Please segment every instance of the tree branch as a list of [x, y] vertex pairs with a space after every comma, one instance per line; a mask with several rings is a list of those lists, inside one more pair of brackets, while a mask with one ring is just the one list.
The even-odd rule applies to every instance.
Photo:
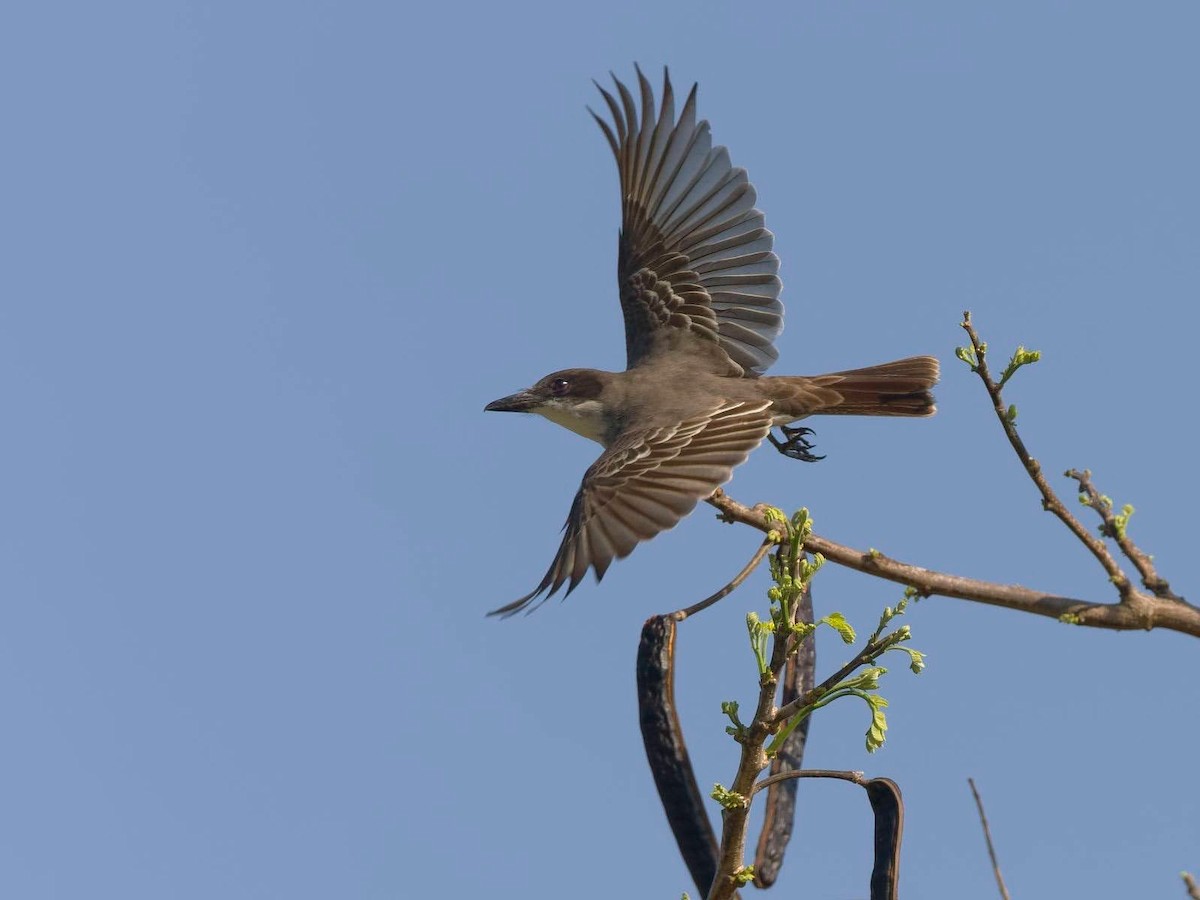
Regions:
[[[1014, 584], [1001, 584], [938, 572], [891, 559], [876, 551], [858, 550], [813, 534], [805, 542], [806, 548], [848, 568], [915, 588], [923, 596], [939, 595], [973, 601], [1053, 618], [1084, 626], [1121, 630], [1162, 628], [1200, 637], [1200, 609], [1181, 601], [1166, 600], [1133, 589], [1121, 603], [1094, 602], [1055, 595]], [[721, 512], [722, 521], [743, 523], [766, 533], [779, 528], [779, 522], [768, 519], [763, 505], [749, 507], [731, 498], [719, 488], [707, 501]]]

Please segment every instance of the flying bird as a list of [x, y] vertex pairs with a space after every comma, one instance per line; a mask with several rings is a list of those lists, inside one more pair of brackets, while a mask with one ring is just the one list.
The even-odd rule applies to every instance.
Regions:
[[[612, 122], [592, 112], [616, 158], [623, 204], [617, 270], [620, 303], [625, 323], [627, 366], [623, 373], [577, 368], [550, 373], [529, 388], [487, 404], [485, 410], [535, 413], [603, 445], [604, 451], [585, 474], [566, 521], [561, 546], [537, 589], [490, 614], [508, 616], [568, 585], [568, 595], [591, 568], [599, 582], [614, 559], [626, 557], [637, 544], [671, 528], [714, 492], [766, 437], [789, 457], [813, 461], [807, 428], [788, 426], [811, 415], [930, 416], [936, 411], [930, 389], [938, 380], [938, 361], [930, 355], [816, 376], [764, 376], [779, 355], [773, 343], [784, 325], [779, 262], [745, 170], [733, 167], [725, 147], [712, 145], [708, 121], [696, 119], [696, 84], [692, 87], [678, 116], [668, 72], [657, 111], [651, 85], [637, 68], [639, 100], [614, 75], [615, 94], [597, 84]], [[770, 433], [773, 426], [782, 427], [782, 441]]]

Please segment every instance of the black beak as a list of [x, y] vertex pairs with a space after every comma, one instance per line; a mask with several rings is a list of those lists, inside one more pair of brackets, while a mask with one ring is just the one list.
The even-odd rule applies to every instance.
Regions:
[[530, 390], [523, 390], [514, 394], [501, 398], [490, 403], [485, 406], [485, 411], [528, 412], [540, 405], [541, 399]]

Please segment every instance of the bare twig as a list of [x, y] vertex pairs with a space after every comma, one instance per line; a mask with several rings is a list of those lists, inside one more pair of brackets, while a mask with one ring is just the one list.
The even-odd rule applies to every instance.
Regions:
[[748, 563], [743, 568], [729, 583], [705, 599], [693, 605], [670, 614], [674, 621], [679, 622], [706, 609], [730, 593], [743, 583], [765, 557], [775, 542], [767, 538], [759, 547]]
[[998, 863], [988, 823], [980, 795], [972, 778], [968, 778], [968, 782], [976, 803], [993, 871], [1001, 896], [1005, 900], [1010, 900], [1010, 896], [1003, 879]]
[[974, 370], [980, 377], [992, 401], [994, 411], [1014, 451], [1042, 496], [1043, 509], [1052, 513], [1080, 540], [1104, 568], [1123, 600], [1133, 592], [1132, 585], [1102, 540], [1095, 537], [1069, 510], [1046, 480], [1039, 462], [1031, 456], [1017, 430], [1013, 417], [1009, 415], [1001, 394], [1002, 385], [991, 377], [986, 358], [987, 352], [986, 344], [981, 341], [971, 322], [969, 311], [964, 311], [961, 326], [968, 334], [975, 356]]
[[856, 770], [841, 770], [808, 769], [804, 770], [796, 770], [775, 774], [761, 780], [755, 784], [752, 793], [756, 793], [779, 783], [802, 778], [821, 778], [845, 780], [863, 786], [869, 781], [864, 772]]
[[[961, 326], [970, 337], [972, 352], [969, 361], [983, 383], [992, 401], [994, 412], [1017, 456], [1042, 495], [1043, 508], [1058, 517], [1102, 565], [1115, 587], [1122, 602], [1131, 602], [1136, 590], [1104, 542], [1096, 537], [1070, 512], [1045, 479], [1039, 463], [1030, 456], [1015, 426], [1015, 417], [1005, 405], [1001, 393], [1006, 380], [1021, 364], [1014, 356], [1014, 361], [998, 383], [992, 378], [986, 360], [987, 346], [979, 337], [971, 322], [969, 311], [965, 311]], [[1064, 475], [1077, 481], [1082, 501], [1098, 513], [1102, 520], [1101, 534], [1115, 541], [1123, 554], [1138, 570], [1144, 587], [1159, 599], [1183, 602], [1182, 598], [1172, 592], [1167, 581], [1159, 576], [1148, 554], [1142, 551], [1128, 536], [1124, 525], [1113, 511], [1111, 500], [1103, 496], [1091, 483], [1090, 472], [1070, 469]]]
[[1196, 880], [1189, 872], [1182, 872], [1181, 876], [1184, 882], [1188, 892], [1188, 896], [1193, 900], [1200, 900], [1200, 885], [1198, 885]]
[[1101, 517], [1103, 533], [1115, 541], [1125, 557], [1130, 560], [1139, 571], [1143, 585], [1159, 598], [1180, 601], [1184, 600], [1172, 592], [1167, 581], [1159, 576], [1149, 554], [1144, 553], [1128, 536], [1127, 529], [1113, 511], [1111, 500], [1101, 494], [1092, 483], [1090, 470], [1079, 471], [1072, 469], [1065, 472], [1066, 476], [1078, 481], [1081, 500]]
[[[806, 548], [846, 567], [915, 588], [923, 596], [939, 595], [974, 601], [1053, 618], [1085, 626], [1121, 630], [1162, 628], [1200, 637], [1200, 609], [1183, 602], [1165, 600], [1133, 589], [1123, 603], [1093, 602], [1051, 594], [1014, 584], [1002, 584], [938, 572], [891, 559], [878, 552], [858, 550], [813, 534], [805, 542]], [[719, 489], [707, 501], [719, 510], [724, 521], [750, 525], [765, 533], [778, 528], [778, 523], [769, 519], [761, 506], [749, 507], [734, 500]]]

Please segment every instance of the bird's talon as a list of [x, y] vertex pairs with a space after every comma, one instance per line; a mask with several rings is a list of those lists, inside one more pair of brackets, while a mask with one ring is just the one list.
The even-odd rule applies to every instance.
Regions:
[[781, 441], [772, 434], [768, 434], [769, 440], [776, 448], [781, 453], [789, 458], [807, 462], [814, 462], [826, 458], [822, 455], [815, 455], [810, 452], [814, 446], [813, 442], [808, 441], [807, 436], [814, 433], [811, 428], [800, 426], [793, 427], [782, 425], [780, 427], [785, 439]]

